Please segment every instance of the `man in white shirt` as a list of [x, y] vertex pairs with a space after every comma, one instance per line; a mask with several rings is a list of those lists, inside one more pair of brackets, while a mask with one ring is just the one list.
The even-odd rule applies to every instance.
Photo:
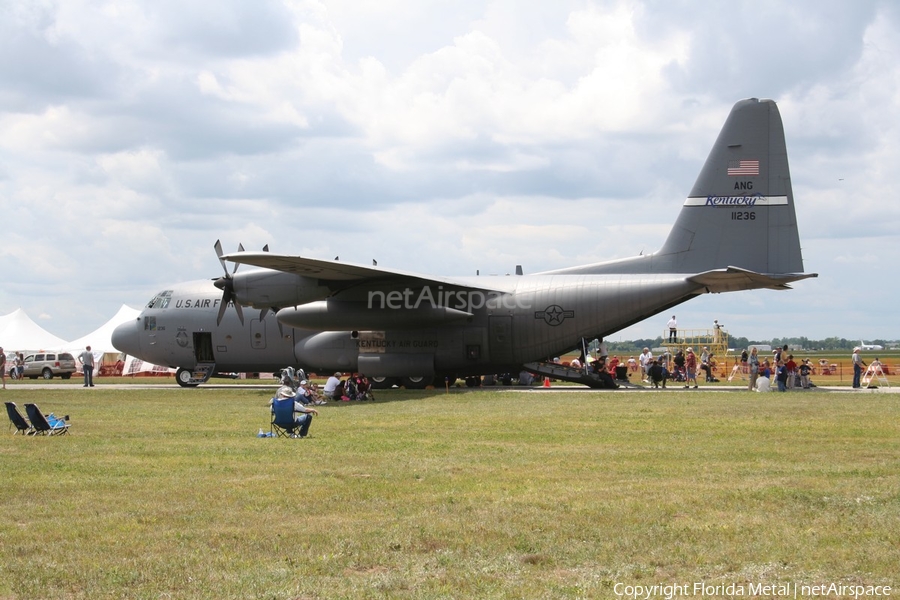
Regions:
[[649, 348], [645, 347], [642, 352], [639, 358], [641, 368], [641, 372], [642, 382], [648, 382], [648, 371], [650, 366], [653, 359], [653, 355]]
[[334, 399], [340, 382], [341, 372], [337, 372], [328, 378], [324, 386], [323, 391], [323, 395], [328, 398]]
[[674, 314], [671, 319], [668, 321], [667, 326], [669, 330], [669, 336], [668, 340], [671, 344], [677, 341], [677, 322]]

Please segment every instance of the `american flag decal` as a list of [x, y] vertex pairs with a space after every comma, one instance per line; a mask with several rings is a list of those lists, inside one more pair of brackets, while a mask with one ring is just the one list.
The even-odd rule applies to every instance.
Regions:
[[740, 160], [738, 161], [729, 161], [727, 169], [727, 176], [759, 176], [759, 160]]

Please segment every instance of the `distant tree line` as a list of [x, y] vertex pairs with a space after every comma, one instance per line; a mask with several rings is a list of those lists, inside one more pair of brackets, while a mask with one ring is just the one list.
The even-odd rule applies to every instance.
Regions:
[[[806, 337], [794, 337], [776, 338], [769, 340], [755, 340], [744, 337], [729, 335], [728, 344], [730, 348], [743, 349], [751, 345], [769, 345], [773, 347], [780, 347], [786, 344], [792, 349], [827, 351], [850, 351], [860, 344], [860, 339], [848, 340], [844, 338], [831, 337], [820, 340], [812, 340]], [[662, 336], [650, 339], [640, 339], [615, 342], [607, 340], [609, 351], [621, 354], [632, 354], [639, 353], [644, 347], [657, 348], [665, 345], [665, 341]], [[897, 347], [898, 342], [879, 339], [867, 340], [867, 343], [881, 345], [886, 349]]]

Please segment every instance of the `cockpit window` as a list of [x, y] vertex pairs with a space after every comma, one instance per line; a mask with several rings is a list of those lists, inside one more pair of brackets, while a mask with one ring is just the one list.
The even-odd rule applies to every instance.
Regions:
[[172, 290], [165, 290], [156, 295], [150, 302], [147, 306], [147, 308], [151, 308], [160, 309], [167, 308], [172, 296]]

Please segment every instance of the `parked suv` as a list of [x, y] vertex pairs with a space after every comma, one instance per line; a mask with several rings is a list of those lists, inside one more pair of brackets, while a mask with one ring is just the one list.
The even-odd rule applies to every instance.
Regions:
[[76, 362], [71, 353], [61, 352], [63, 353], [39, 353], [26, 356], [24, 360], [24, 376], [32, 379], [36, 379], [42, 377], [47, 380], [51, 379], [55, 376], [59, 376], [64, 379], [70, 379], [72, 374], [76, 372]]

